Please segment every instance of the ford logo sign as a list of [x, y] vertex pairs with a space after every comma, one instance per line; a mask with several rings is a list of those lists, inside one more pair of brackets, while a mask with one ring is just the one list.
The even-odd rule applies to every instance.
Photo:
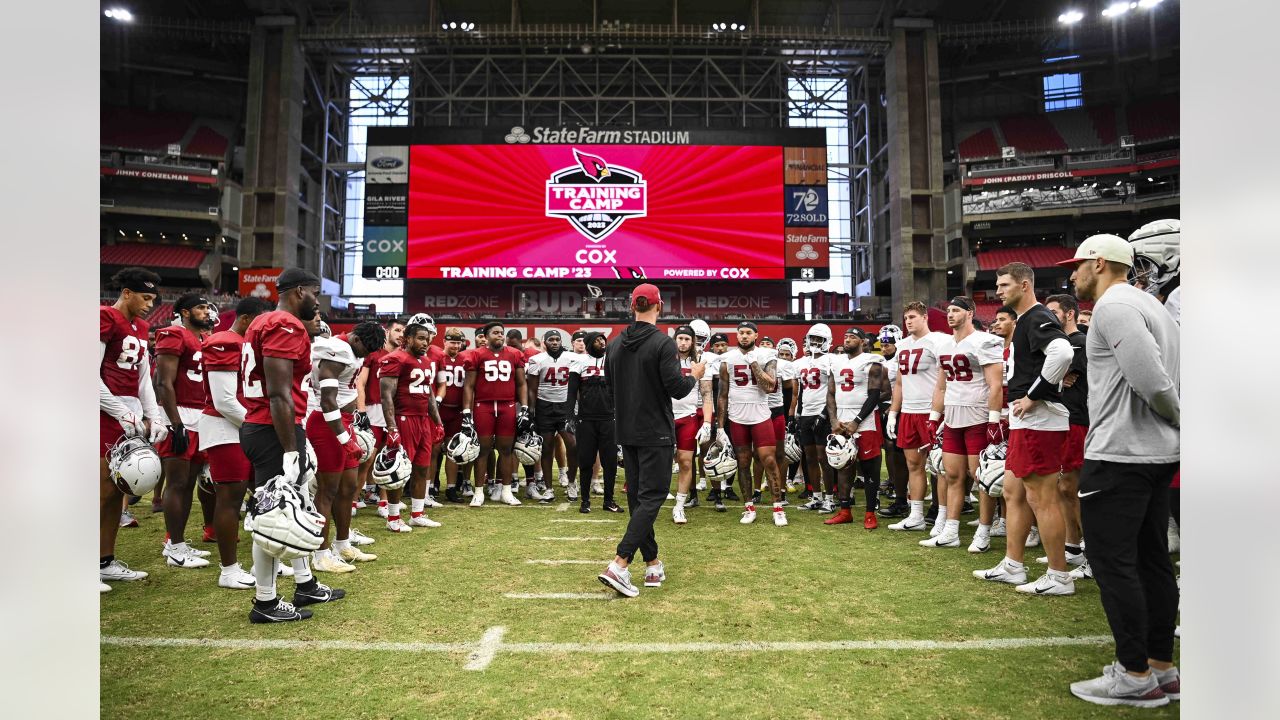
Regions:
[[402, 160], [392, 157], [380, 157], [373, 160], [371, 164], [374, 168], [382, 170], [390, 170], [398, 168], [404, 164]]

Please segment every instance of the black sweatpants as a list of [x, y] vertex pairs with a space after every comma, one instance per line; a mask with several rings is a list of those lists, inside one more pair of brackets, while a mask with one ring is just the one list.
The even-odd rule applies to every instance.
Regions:
[[1129, 672], [1146, 672], [1149, 659], [1172, 662], [1178, 591], [1167, 545], [1169, 487], [1178, 464], [1130, 464], [1085, 459], [1079, 479], [1080, 504], [1087, 555], [1116, 644], [1116, 658]]
[[654, 524], [669, 491], [671, 480], [671, 466], [675, 451], [672, 445], [654, 446], [637, 446], [623, 445], [624, 467], [627, 477], [629, 522], [625, 533], [617, 547], [616, 553], [630, 562], [638, 548], [645, 562], [657, 559], [658, 547], [654, 531]]
[[590, 498], [590, 487], [594, 471], [594, 464], [598, 453], [600, 459], [605, 491], [604, 497], [606, 502], [613, 501], [617, 469], [617, 446], [613, 419], [578, 419], [576, 436], [577, 460], [579, 469], [578, 478], [582, 502], [588, 502]]
[[[272, 478], [283, 474], [283, 451], [273, 425], [244, 422], [239, 431], [241, 448], [254, 467], [254, 477], [251, 485], [253, 489], [260, 487]], [[303, 427], [295, 425], [294, 429], [295, 435], [295, 446], [300, 454], [300, 462], [305, 464], [306, 435]]]

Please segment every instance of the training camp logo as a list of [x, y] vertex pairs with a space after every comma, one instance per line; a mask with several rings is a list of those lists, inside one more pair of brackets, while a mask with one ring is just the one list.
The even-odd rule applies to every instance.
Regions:
[[593, 242], [603, 241], [629, 217], [645, 217], [647, 210], [647, 184], [640, 173], [625, 167], [608, 164], [604, 158], [575, 149], [573, 153], [577, 164], [554, 172], [546, 184], [546, 216], [551, 217], [564, 217], [582, 235]]

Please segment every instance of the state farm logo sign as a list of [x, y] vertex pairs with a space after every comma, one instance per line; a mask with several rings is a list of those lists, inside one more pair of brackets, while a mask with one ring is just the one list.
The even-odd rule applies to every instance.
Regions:
[[615, 231], [628, 218], [645, 216], [647, 212], [647, 184], [640, 173], [625, 167], [608, 164], [604, 158], [574, 149], [573, 154], [577, 164], [554, 172], [546, 184], [546, 203], [545, 214], [549, 217], [562, 217], [569, 221], [576, 231], [592, 242], [601, 242]]

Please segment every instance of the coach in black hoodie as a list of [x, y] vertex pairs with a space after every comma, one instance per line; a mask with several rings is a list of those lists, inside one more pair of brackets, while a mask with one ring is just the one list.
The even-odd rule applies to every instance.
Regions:
[[631, 296], [631, 307], [637, 319], [609, 345], [606, 357], [606, 376], [614, 391], [616, 441], [622, 446], [630, 516], [628, 527], [616, 550], [616, 557], [598, 577], [602, 583], [627, 597], [635, 597], [640, 592], [631, 582], [628, 566], [638, 548], [646, 563], [645, 586], [659, 588], [665, 576], [652, 526], [669, 491], [675, 439], [674, 421], [671, 400], [686, 396], [696, 385], [706, 370], [703, 363], [692, 364], [690, 377], [682, 374], [674, 341], [655, 327], [662, 305], [658, 288], [648, 283], [636, 287]]

